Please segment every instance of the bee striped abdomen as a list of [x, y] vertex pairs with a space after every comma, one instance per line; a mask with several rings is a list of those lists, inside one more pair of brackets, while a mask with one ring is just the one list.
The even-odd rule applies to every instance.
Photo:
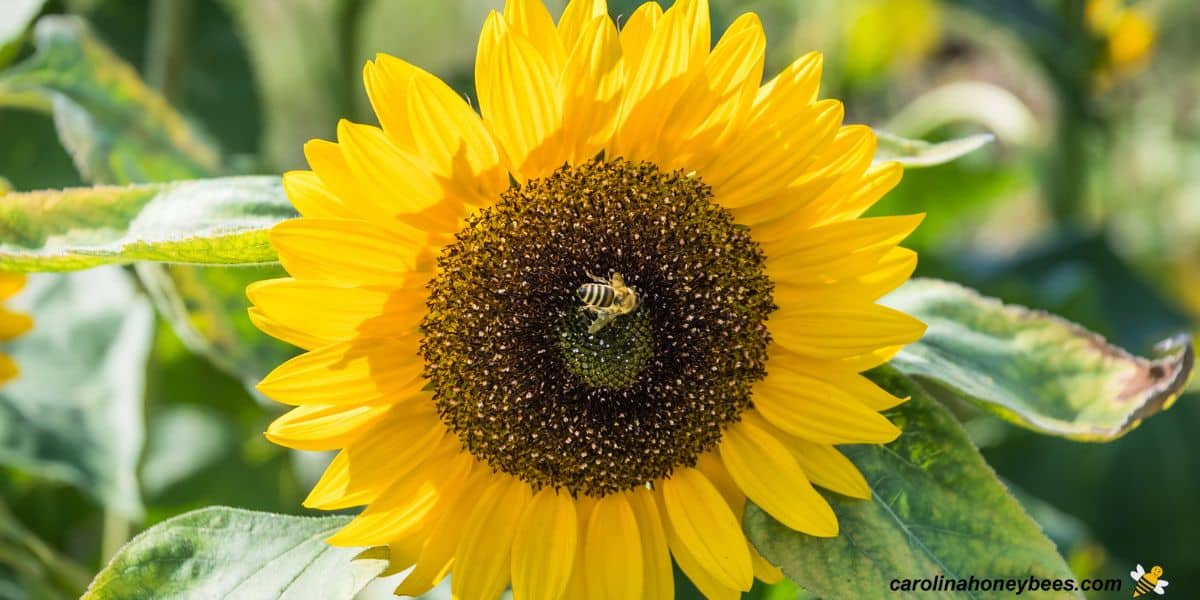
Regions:
[[1135, 586], [1135, 591], [1134, 595], [1135, 597], [1147, 594], [1154, 588], [1154, 583], [1150, 582], [1146, 576], [1142, 576], [1137, 582]]
[[603, 307], [607, 307], [612, 305], [615, 299], [616, 293], [612, 286], [598, 283], [587, 283], [580, 286], [576, 291], [577, 295], [584, 304], [590, 306]]

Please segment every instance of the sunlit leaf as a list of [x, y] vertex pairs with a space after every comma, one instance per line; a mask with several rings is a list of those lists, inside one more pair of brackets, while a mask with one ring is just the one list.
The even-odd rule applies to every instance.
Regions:
[[140, 278], [153, 299], [157, 308], [189, 349], [209, 359], [213, 364], [252, 387], [270, 370], [299, 351], [295, 348], [264, 335], [253, 325], [248, 316], [245, 289], [251, 282], [287, 276], [278, 264], [241, 268], [200, 267], [139, 263], [136, 268]]
[[34, 33], [37, 51], [30, 59], [0, 73], [0, 107], [7, 104], [52, 111], [60, 140], [72, 155], [77, 167], [87, 180], [99, 183], [123, 183], [195, 178], [214, 174], [219, 169], [219, 156], [206, 136], [172, 109], [160, 95], [147, 87], [134, 70], [94, 37], [82, 20], [59, 16], [47, 16], [38, 21]]
[[875, 162], [890, 161], [899, 162], [907, 168], [931, 167], [953, 161], [986, 145], [994, 140], [994, 136], [988, 133], [978, 134], [937, 143], [908, 139], [876, 129], [878, 145], [875, 157]]
[[141, 260], [201, 264], [252, 264], [276, 261], [276, 255], [266, 239], [269, 227], [295, 214], [283, 193], [278, 176], [224, 178], [118, 187], [74, 188], [68, 190], [9, 193], [0, 207], [0, 265], [9, 270], [49, 271], [72, 270], [108, 263], [124, 263]]
[[39, 476], [70, 483], [123, 514], [135, 519], [143, 512], [135, 474], [144, 439], [142, 408], [144, 377], [153, 324], [152, 312], [123, 271], [114, 266], [66, 275], [40, 275], [30, 277], [28, 289], [9, 303], [13, 309], [31, 314], [36, 321], [33, 330], [11, 342], [9, 352], [21, 370], [19, 378], [0, 389], [0, 462]]
[[44, 5], [46, 0], [6, 0], [3, 8], [0, 12], [0, 67], [4, 66], [18, 51], [23, 34]]
[[1194, 359], [1190, 337], [1169, 338], [1159, 348], [1161, 356], [1153, 360], [1140, 358], [1105, 342], [1101, 337], [1059, 317], [986, 298], [965, 287], [940, 280], [916, 279], [884, 298], [884, 303], [919, 318], [929, 326], [923, 339], [904, 348], [890, 363], [904, 373], [938, 382], [1012, 422], [1043, 433], [1090, 441], [1105, 441], [1117, 438], [1140, 424], [1142, 420], [1171, 406], [1191, 375]]
[[216, 506], [188, 513], [155, 525], [129, 542], [98, 575], [83, 598], [93, 600], [157, 597], [215, 598], [255, 600], [273, 598], [334, 600], [351, 598], [385, 568], [388, 560], [372, 550], [371, 557], [355, 559], [362, 549], [332, 547], [324, 540], [348, 522], [352, 517], [336, 516], [315, 518], [278, 515]]
[[[849, 499], [835, 494], [826, 494], [840, 522], [840, 534], [833, 538], [819, 538], [792, 531], [752, 504], [747, 505], [744, 526], [750, 540], [763, 555], [804, 588], [824, 598], [893, 598], [898, 593], [890, 588], [892, 580], [921, 578], [1004, 579], [1022, 581], [1073, 577], [1053, 545], [1007, 491], [969, 441], [957, 421], [915, 382], [902, 375], [885, 369], [875, 373], [877, 380], [896, 395], [912, 397], [909, 401], [885, 414], [904, 431], [899, 439], [887, 445], [848, 446], [843, 449], [864, 474], [873, 492], [870, 500]], [[1024, 591], [1021, 597], [1044, 598], [1080, 597], [1076, 591]], [[942, 597], [986, 597], [977, 590], [975, 596], [943, 592]]]

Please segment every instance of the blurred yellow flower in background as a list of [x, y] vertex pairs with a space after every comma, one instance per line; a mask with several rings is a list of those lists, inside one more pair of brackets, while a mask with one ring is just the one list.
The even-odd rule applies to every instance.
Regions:
[[842, 49], [845, 73], [853, 79], [872, 79], [894, 68], [906, 68], [917, 64], [936, 48], [942, 36], [941, 10], [936, 0], [866, 0], [848, 4]]
[[[23, 334], [32, 328], [33, 322], [32, 318], [26, 314], [15, 312], [0, 306], [0, 342], [8, 341]], [[25, 286], [26, 276], [22, 273], [0, 272], [0, 301], [7, 300], [17, 293]], [[10, 381], [19, 375], [19, 368], [15, 361], [6, 354], [0, 353], [0, 384]]]
[[1089, 0], [1085, 7], [1085, 20], [1090, 30], [1103, 39], [1105, 44], [1104, 65], [1100, 77], [1101, 87], [1107, 87], [1116, 79], [1133, 75], [1146, 65], [1153, 50], [1156, 36], [1155, 26], [1146, 13], [1136, 7], [1126, 6], [1124, 0]]

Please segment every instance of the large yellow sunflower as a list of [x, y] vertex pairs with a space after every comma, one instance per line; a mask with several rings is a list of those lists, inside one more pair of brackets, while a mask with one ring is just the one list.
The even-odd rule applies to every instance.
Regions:
[[876, 138], [866, 126], [842, 126], [842, 104], [817, 98], [821, 56], [809, 53], [763, 85], [764, 33], [755, 14], [741, 15], [711, 49], [707, 1], [681, 0], [664, 12], [655, 2], [640, 6], [618, 31], [602, 0], [573, 0], [557, 23], [539, 1], [509, 0], [503, 14], [491, 13], [483, 26], [475, 67], [479, 113], [439, 79], [397, 58], [381, 55], [365, 66], [365, 86], [382, 127], [340, 122], [337, 142], [312, 141], [304, 148], [312, 170], [286, 173], [285, 188], [302, 217], [276, 226], [270, 236], [290, 277], [251, 285], [252, 318], [263, 331], [309, 351], [272, 371], [258, 389], [296, 408], [271, 424], [266, 435], [278, 444], [305, 450], [342, 449], [304, 503], [327, 510], [366, 505], [358, 517], [328, 541], [339, 546], [389, 545], [393, 571], [414, 567], [396, 593], [419, 595], [451, 573], [456, 597], [495, 598], [511, 583], [515, 598], [672, 598], [672, 559], [708, 597], [730, 597], [781, 574], [750, 547], [739, 526], [747, 497], [790, 528], [817, 536], [837, 536], [837, 518], [814, 484], [836, 493], [867, 499], [868, 484], [835, 445], [891, 442], [899, 432], [879, 411], [901, 402], [860, 375], [921, 335], [923, 324], [874, 302], [910, 276], [917, 256], [897, 244], [920, 222], [920, 216], [857, 218], [901, 179], [898, 164], [872, 164]]
[[[12, 311], [0, 306], [0, 342], [6, 342], [26, 332], [32, 327], [33, 321], [28, 315]], [[24, 273], [0, 272], [0, 301], [7, 300], [20, 291], [25, 286], [26, 278]], [[18, 364], [7, 354], [0, 353], [0, 385], [16, 378], [19, 374]]]

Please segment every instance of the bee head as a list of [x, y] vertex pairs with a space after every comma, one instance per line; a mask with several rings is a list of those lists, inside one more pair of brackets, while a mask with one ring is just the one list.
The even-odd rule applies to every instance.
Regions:
[[1162, 575], [1163, 571], [1162, 567], [1157, 565], [1154, 565], [1150, 571], [1155, 577]]

